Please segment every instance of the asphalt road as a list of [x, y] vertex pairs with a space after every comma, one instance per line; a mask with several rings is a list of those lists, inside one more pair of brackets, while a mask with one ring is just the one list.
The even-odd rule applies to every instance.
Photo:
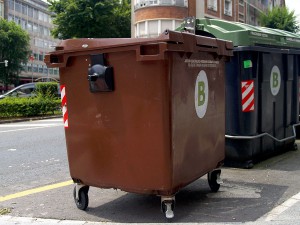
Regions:
[[51, 120], [44, 120], [11, 124], [0, 124], [0, 155], [1, 153], [0, 164], [1, 196], [18, 192], [36, 187], [69, 179], [68, 174], [68, 166], [66, 152], [66, 146], [64, 138], [64, 129], [62, 125], [61, 119], [53, 119]]
[[[70, 181], [66, 151], [63, 125], [61, 119], [55, 119], [11, 124], [0, 124], [0, 209], [8, 208], [12, 210], [9, 215], [14, 216], [45, 218], [64, 220], [97, 221], [127, 223], [158, 223], [165, 222], [164, 216], [160, 211], [160, 198], [156, 196], [139, 195], [110, 189], [106, 190], [92, 187], [89, 193], [90, 203], [87, 211], [81, 211], [76, 208], [72, 197], [73, 187]], [[256, 165], [250, 170], [230, 168], [223, 168], [222, 172], [223, 184], [218, 193], [211, 193], [205, 177], [182, 189], [176, 196], [176, 205], [174, 222], [181, 223], [220, 223], [218, 224], [258, 221], [262, 222], [276, 219], [279, 215], [271, 213], [300, 192], [300, 151], [291, 151]], [[290, 214], [286, 214], [286, 219], [290, 222], [300, 221], [299, 211], [290, 210]], [[279, 214], [289, 213], [289, 206]], [[298, 200], [294, 205], [300, 205]]]

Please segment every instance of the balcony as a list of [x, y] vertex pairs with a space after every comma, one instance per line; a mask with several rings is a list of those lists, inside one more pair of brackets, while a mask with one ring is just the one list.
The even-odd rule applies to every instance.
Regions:
[[261, 12], [265, 12], [268, 8], [268, 6], [261, 3], [260, 1], [256, 0], [248, 0], [244, 2], [247, 4], [249, 4], [247, 5], [256, 9]]
[[184, 7], [188, 7], [188, 0], [138, 0], [135, 2], [134, 9], [135, 10], [146, 7], [161, 6], [173, 6]]

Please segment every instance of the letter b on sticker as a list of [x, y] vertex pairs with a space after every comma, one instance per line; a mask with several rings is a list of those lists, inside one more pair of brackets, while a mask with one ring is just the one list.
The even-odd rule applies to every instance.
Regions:
[[272, 74], [273, 78], [273, 88], [277, 88], [279, 83], [278, 80], [278, 76], [280, 75], [276, 72], [275, 72]]
[[207, 110], [208, 100], [209, 89], [208, 84], [207, 76], [205, 72], [206, 71], [201, 70], [198, 75], [196, 80], [195, 89], [195, 107], [197, 115], [199, 118], [203, 118], [205, 115]]
[[277, 66], [273, 66], [271, 73], [270, 81], [270, 85], [271, 93], [275, 96], [277, 95], [280, 89], [281, 83], [281, 77], [279, 68]]
[[199, 81], [201, 82], [198, 82], [198, 107], [201, 106], [205, 103], [205, 83], [203, 81]]

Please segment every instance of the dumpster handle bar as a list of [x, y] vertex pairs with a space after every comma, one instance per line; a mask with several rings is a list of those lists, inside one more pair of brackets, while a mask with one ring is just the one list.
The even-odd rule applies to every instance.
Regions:
[[265, 136], [267, 136], [278, 142], [283, 142], [293, 138], [296, 138], [296, 134], [295, 127], [300, 125], [300, 123], [298, 123], [293, 125], [293, 136], [288, 137], [283, 139], [278, 139], [275, 137], [267, 133], [264, 133], [252, 136], [239, 136], [229, 135], [225, 135], [225, 138], [232, 139], [245, 139], [247, 140], [259, 138]]

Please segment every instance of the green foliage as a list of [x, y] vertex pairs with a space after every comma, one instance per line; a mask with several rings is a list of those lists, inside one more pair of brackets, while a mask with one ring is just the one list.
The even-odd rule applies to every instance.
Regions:
[[0, 62], [3, 62], [4, 60], [8, 60], [8, 67], [4, 67], [4, 64], [0, 64], [0, 81], [6, 85], [13, 83], [18, 79], [18, 75], [22, 68], [21, 63], [26, 64], [30, 53], [30, 46], [29, 44], [30, 38], [27, 32], [13, 22], [9, 22], [1, 18], [0, 19]]
[[54, 13], [53, 16], [53, 22], [56, 26], [52, 31], [52, 35], [56, 38], [64, 39], [77, 38], [97, 38], [130, 37], [131, 23], [131, 0], [53, 0], [48, 0], [49, 5], [49, 10]]
[[260, 20], [261, 26], [263, 26], [271, 28], [279, 29], [291, 32], [296, 33], [299, 31], [299, 24], [297, 23], [296, 16], [294, 13], [294, 9], [293, 11], [289, 11], [286, 7], [274, 7], [271, 11], [270, 8], [266, 14], [261, 14], [260, 16]]
[[39, 97], [46, 98], [58, 98], [58, 83], [54, 82], [40, 82], [36, 83], [36, 91], [35, 91], [37, 96]]
[[15, 117], [21, 117], [38, 116], [42, 115], [53, 114], [60, 108], [60, 103], [61, 105], [60, 99], [41, 98], [37, 97], [33, 98], [16, 98], [10, 97], [12, 98], [7, 98], [0, 100], [0, 118]]

